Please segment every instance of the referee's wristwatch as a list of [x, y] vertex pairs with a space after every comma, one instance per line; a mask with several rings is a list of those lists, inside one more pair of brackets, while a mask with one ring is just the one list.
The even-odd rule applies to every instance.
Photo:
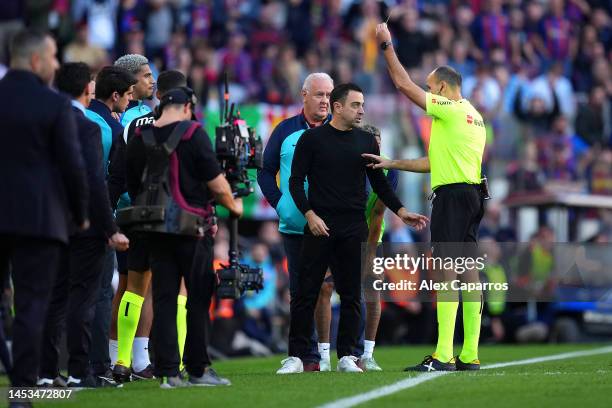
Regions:
[[384, 51], [385, 50], [390, 46], [393, 44], [389, 41], [382, 41], [384, 42], [380, 43], [380, 49]]

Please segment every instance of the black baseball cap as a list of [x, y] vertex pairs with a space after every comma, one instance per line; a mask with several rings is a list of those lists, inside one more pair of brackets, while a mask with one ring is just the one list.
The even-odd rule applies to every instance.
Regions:
[[161, 99], [160, 104], [160, 110], [163, 110], [164, 107], [171, 104], [184, 104], [191, 103], [194, 107], [197, 103], [197, 98], [194, 92], [191, 88], [185, 87], [177, 87], [179, 88], [174, 88], [166, 92]]

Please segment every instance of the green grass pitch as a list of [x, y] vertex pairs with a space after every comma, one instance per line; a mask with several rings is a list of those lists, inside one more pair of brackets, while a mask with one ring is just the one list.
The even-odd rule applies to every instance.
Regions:
[[[34, 406], [85, 408], [89, 407], [132, 408], [168, 407], [172, 408], [205, 407], [229, 408], [234, 407], [315, 407], [359, 394], [423, 374], [401, 372], [405, 366], [419, 362], [424, 355], [432, 351], [432, 346], [376, 348], [375, 357], [385, 371], [378, 373], [309, 373], [281, 376], [274, 374], [283, 357], [236, 359], [215, 363], [218, 373], [232, 380], [233, 386], [220, 388], [207, 387], [161, 390], [157, 381], [127, 383], [122, 389], [81, 390], [71, 401], [38, 403]], [[612, 406], [612, 353], [603, 354], [523, 365], [444, 375], [392, 394], [365, 402], [359, 406], [390, 407], [467, 407], [471, 408], [536, 407], [558, 407], [587, 408]], [[547, 356], [574, 351], [600, 348], [605, 345], [540, 345], [536, 346], [483, 346], [479, 352], [483, 365]]]

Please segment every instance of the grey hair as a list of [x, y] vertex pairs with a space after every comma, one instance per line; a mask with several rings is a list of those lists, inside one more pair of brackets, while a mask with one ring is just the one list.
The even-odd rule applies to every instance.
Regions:
[[316, 72], [318, 73], [312, 73], [307, 76], [304, 81], [302, 88], [303, 91], [308, 91], [311, 89], [311, 85], [313, 81], [318, 79], [322, 80], [326, 80], [330, 82], [333, 87], [334, 83], [334, 82], [332, 78], [326, 73], [320, 72]]
[[373, 136], [377, 136], [379, 137], [381, 136], [381, 132], [380, 129], [374, 126], [369, 124], [364, 124], [361, 129], [366, 132], [372, 134]]
[[13, 36], [10, 43], [10, 57], [13, 61], [18, 60], [22, 61], [30, 58], [34, 54], [42, 52], [44, 50], [46, 38], [50, 36], [47, 33], [30, 29], [22, 29]]
[[149, 62], [147, 58], [141, 55], [137, 54], [127, 54], [117, 59], [114, 63], [114, 67], [115, 66], [125, 69], [134, 75], [138, 74], [140, 70], [143, 65], [147, 65]]

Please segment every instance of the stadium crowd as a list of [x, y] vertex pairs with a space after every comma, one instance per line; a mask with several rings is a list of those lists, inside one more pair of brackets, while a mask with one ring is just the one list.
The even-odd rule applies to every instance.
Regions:
[[[376, 24], [387, 19], [397, 41], [397, 54], [414, 79], [421, 83], [434, 66], [449, 64], [463, 76], [463, 93], [484, 116], [489, 137], [484, 164], [491, 180], [501, 182], [503, 194], [547, 188], [612, 195], [612, 2], [605, 0], [362, 0], [269, 0], [3, 0], [0, 15], [0, 76], [6, 72], [8, 36], [23, 25], [51, 30], [58, 42], [61, 62], [84, 61], [96, 72], [123, 54], [142, 54], [149, 58], [154, 74], [171, 68], [184, 72], [202, 107], [220, 99], [219, 85], [224, 71], [229, 73], [233, 98], [238, 103], [297, 104], [304, 79], [311, 72], [328, 71], [337, 83], [356, 82], [369, 95], [389, 95], [395, 91], [382, 65], [379, 47], [373, 34]], [[287, 265], [275, 221], [262, 221], [242, 240], [244, 261], [263, 268], [266, 288], [239, 301], [220, 300], [212, 305], [213, 329], [212, 347], [219, 357], [244, 354], [265, 355], [286, 350], [289, 313]], [[432, 342], [435, 328], [431, 303], [406, 302], [386, 304], [381, 321], [379, 343]], [[398, 133], [388, 136], [393, 151], [400, 152], [409, 147], [425, 150], [428, 138], [421, 112], [393, 95], [372, 110], [391, 110], [400, 125]], [[503, 209], [499, 203], [489, 206], [481, 231], [493, 247], [498, 242], [517, 240], [516, 232], [499, 217]], [[392, 215], [383, 242], [427, 241], [427, 236], [417, 236]], [[490, 309], [489, 338], [495, 341], [511, 341], [519, 339], [497, 317], [505, 312], [499, 306]], [[221, 227], [216, 238], [215, 261], [218, 266], [227, 260], [228, 229]], [[544, 247], [553, 239], [545, 226], [533, 234], [531, 251]], [[10, 338], [10, 285], [4, 282], [3, 319]], [[612, 237], [604, 224], [597, 239], [604, 243]]]

